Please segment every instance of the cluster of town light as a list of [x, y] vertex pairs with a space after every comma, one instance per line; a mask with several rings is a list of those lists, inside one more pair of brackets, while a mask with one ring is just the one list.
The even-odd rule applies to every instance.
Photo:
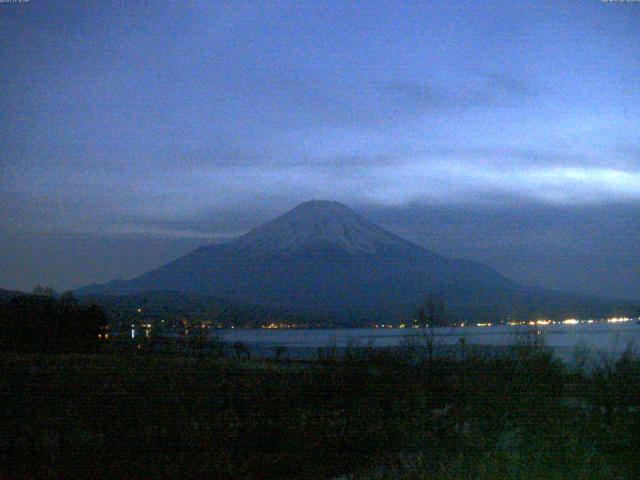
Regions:
[[[592, 324], [597, 322], [610, 323], [619, 323], [632, 321], [634, 318], [626, 317], [613, 317], [604, 319], [596, 320], [592, 319], [582, 320], [571, 318], [560, 320], [543, 319], [527, 321], [510, 321], [505, 324], [512, 326], [520, 326], [524, 325], [535, 326], [543, 326], [561, 324], [567, 325], [588, 324]], [[397, 325], [391, 324], [374, 324], [372, 328], [376, 329], [387, 328], [391, 329], [398, 328], [402, 329], [407, 328], [420, 328], [420, 325], [409, 325], [402, 323]], [[489, 327], [496, 325], [502, 325], [499, 323], [486, 322], [468, 325], [468, 326]], [[465, 323], [451, 325], [454, 327], [465, 327]]]
[[607, 319], [607, 322], [610, 323], [616, 323], [627, 322], [631, 320], [630, 318], [626, 317], [613, 317], [615, 318], [611, 318]]
[[[593, 319], [581, 320], [574, 318], [570, 318], [563, 320], [556, 321], [543, 319], [534, 321], [524, 322], [508, 322], [508, 325], [512, 326], [521, 325], [540, 325], [544, 326], [545, 325], [556, 324], [573, 325], [584, 323], [588, 324], [592, 324], [597, 322], [614, 323], [627, 322], [632, 320], [632, 318], [626, 317], [614, 317], [611, 318], [596, 320]], [[492, 324], [488, 324], [489, 327]], [[480, 324], [477, 326], [481, 326]]]
[[[592, 319], [582, 320], [571, 318], [556, 321], [547, 319], [541, 319], [533, 321], [510, 321], [505, 324], [512, 326], [519, 326], [523, 325], [536, 326], [544, 326], [554, 324], [575, 325], [583, 323], [591, 324], [596, 322], [615, 323], [629, 322], [634, 319], [627, 317], [613, 317], [611, 318], [596, 320]], [[373, 324], [371, 328], [378, 329], [407, 329], [411, 328], [418, 329], [422, 327], [418, 324], [412, 324], [402, 323], [398, 324], [386, 323], [381, 324]], [[299, 328], [300, 325], [275, 322], [260, 326], [264, 329], [286, 329]], [[204, 329], [209, 328], [225, 328], [221, 325], [201, 323], [200, 328]], [[469, 326], [486, 327], [490, 327], [496, 324], [489, 322], [484, 322], [482, 323], [472, 324]], [[138, 325], [142, 328], [146, 330], [147, 337], [152, 326], [151, 322]], [[101, 333], [97, 336], [101, 339], [109, 339], [109, 333]], [[131, 323], [131, 337], [135, 339], [135, 324]], [[451, 325], [453, 327], [465, 327], [465, 322]], [[140, 307], [135, 310], [142, 314], [143, 309]], [[228, 328], [234, 329], [236, 327], [232, 325]], [[182, 320], [186, 328], [186, 320]], [[164, 319], [160, 322], [165, 323]], [[640, 321], [640, 316], [637, 320]]]
[[[626, 317], [615, 317], [611, 318], [596, 320], [593, 319], [581, 320], [574, 318], [570, 318], [563, 320], [553, 321], [555, 320], [542, 319], [534, 321], [523, 321], [519, 322], [515, 321], [511, 321], [507, 323], [510, 326], [528, 325], [533, 326], [542, 326], [554, 324], [575, 325], [583, 323], [590, 324], [598, 322], [614, 323], [627, 322], [632, 320], [632, 318]], [[477, 326], [483, 327], [492, 325], [490, 322], [485, 324], [478, 324]]]
[[[403, 329], [409, 329], [411, 328], [416, 329], [423, 328], [418, 324], [410, 325], [403, 323], [397, 325], [388, 323], [390, 324], [373, 324], [371, 328], [378, 329], [396, 329], [394, 328]], [[464, 327], [465, 323], [463, 322], [459, 324], [454, 324], [450, 326], [454, 327]]]

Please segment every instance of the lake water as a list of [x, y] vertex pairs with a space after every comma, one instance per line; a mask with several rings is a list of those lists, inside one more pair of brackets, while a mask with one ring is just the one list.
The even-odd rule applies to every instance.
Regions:
[[[531, 326], [527, 325], [517, 326], [504, 325], [485, 327], [441, 328], [435, 329], [435, 345], [457, 345], [462, 337], [466, 340], [466, 345], [492, 346], [504, 346], [513, 345], [523, 341], [523, 337], [534, 332], [539, 332], [546, 346], [551, 348], [562, 360], [571, 360], [577, 348], [586, 349], [593, 355], [617, 356], [631, 347], [636, 353], [640, 353], [640, 326], [635, 319], [624, 323], [582, 323], [574, 325], [558, 324]], [[389, 347], [406, 345], [411, 336], [417, 341], [426, 331], [421, 329], [244, 329], [222, 330], [223, 341], [232, 343], [238, 341], [251, 345], [255, 351], [265, 351], [276, 346], [284, 346], [290, 351], [298, 352], [325, 347], [335, 346], [341, 348], [348, 346], [358, 346]]]

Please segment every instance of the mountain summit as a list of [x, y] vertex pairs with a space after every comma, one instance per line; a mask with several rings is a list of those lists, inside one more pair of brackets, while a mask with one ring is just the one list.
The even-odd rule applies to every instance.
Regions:
[[168, 264], [128, 281], [119, 281], [80, 289], [79, 294], [129, 294], [153, 291], [170, 291], [212, 296], [216, 298], [332, 318], [353, 324], [364, 323], [411, 314], [426, 296], [434, 296], [444, 301], [451, 319], [494, 321], [509, 318], [531, 318], [554, 315], [595, 316], [611, 310], [611, 302], [586, 296], [572, 295], [519, 285], [484, 265], [474, 262], [443, 257], [384, 230], [338, 202], [314, 200], [299, 205], [283, 215], [223, 244], [203, 246]]
[[343, 204], [334, 201], [312, 200], [303, 203], [281, 216], [252, 230], [246, 234], [230, 242], [229, 246], [237, 251], [253, 254], [283, 253], [292, 254], [317, 250], [337, 249], [353, 255], [370, 254], [385, 254], [405, 252], [418, 247], [409, 242], [384, 230], [365, 219]]

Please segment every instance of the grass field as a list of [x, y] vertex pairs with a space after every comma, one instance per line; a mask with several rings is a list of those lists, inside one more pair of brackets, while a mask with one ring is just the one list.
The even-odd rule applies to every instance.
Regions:
[[59, 354], [6, 354], [1, 357], [0, 478], [273, 478], [520, 479], [640, 479], [640, 362], [628, 356], [587, 373], [568, 369], [540, 349], [524, 349], [509, 355], [426, 360], [404, 352], [377, 352], [313, 362], [250, 360], [199, 355], [143, 353]]

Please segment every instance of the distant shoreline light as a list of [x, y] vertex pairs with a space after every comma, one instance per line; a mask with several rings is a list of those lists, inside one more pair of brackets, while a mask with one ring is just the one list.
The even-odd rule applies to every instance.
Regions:
[[[533, 326], [564, 325], [592, 324], [597, 323], [623, 323], [633, 321], [634, 317], [610, 317], [612, 318], [590, 319], [585, 319], [569, 318], [562, 320], [555, 320], [545, 319], [526, 321], [510, 321], [503, 323], [486, 322], [474, 324], [468, 324], [464, 322], [451, 325], [450, 328], [478, 327], [483, 328], [495, 326], [522, 326], [526, 325]], [[389, 329], [422, 328], [418, 325], [411, 326], [404, 323], [399, 324], [373, 324], [371, 328], [378, 329]], [[640, 317], [634, 319], [640, 322]], [[425, 326], [424, 328], [429, 328]]]

